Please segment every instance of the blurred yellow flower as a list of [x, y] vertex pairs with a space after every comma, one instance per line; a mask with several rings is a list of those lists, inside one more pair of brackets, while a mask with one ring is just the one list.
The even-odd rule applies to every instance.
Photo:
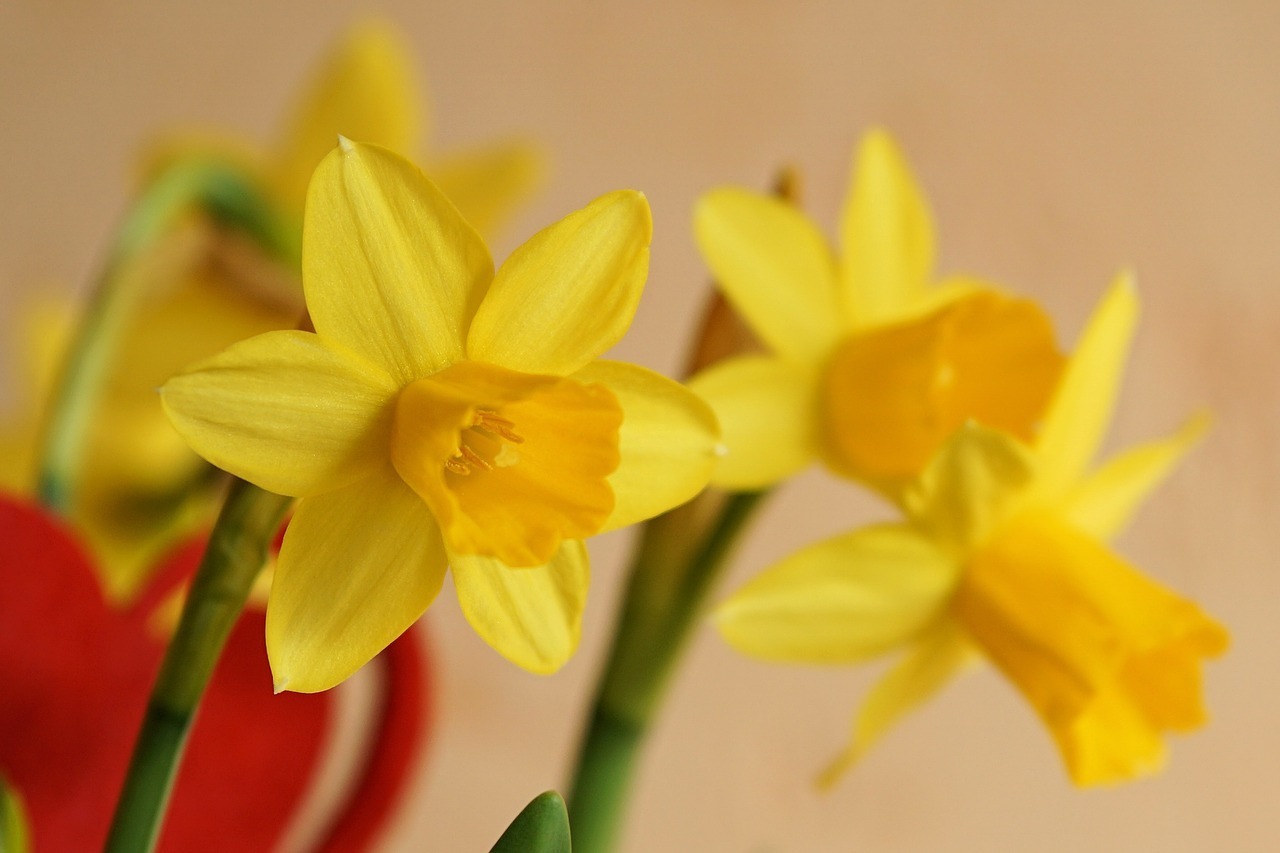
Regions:
[[280, 330], [242, 342], [164, 385], [162, 401], [179, 433], [207, 460], [270, 491], [303, 498], [285, 536], [268, 605], [267, 644], [278, 688], [307, 692], [327, 689], [349, 676], [419, 617], [436, 595], [450, 565], [461, 605], [472, 626], [499, 652], [530, 671], [552, 672], [576, 649], [589, 573], [583, 538], [649, 517], [687, 500], [706, 484], [718, 443], [714, 415], [681, 385], [638, 367], [593, 359], [620, 339], [630, 323], [647, 274], [651, 221], [647, 202], [639, 192], [612, 192], [544, 230], [517, 249], [495, 275], [487, 247], [438, 189], [409, 164], [383, 149], [345, 141], [317, 170], [308, 195], [303, 242], [303, 286], [316, 333]]
[[902, 660], [874, 687], [855, 721], [852, 744], [824, 775], [829, 783], [855, 762], [898, 719], [941, 687], [964, 664], [982, 655], [997, 665], [1030, 702], [1054, 737], [1073, 781], [1081, 786], [1122, 781], [1157, 770], [1164, 759], [1163, 732], [1195, 729], [1205, 721], [1200, 685], [1200, 660], [1224, 652], [1227, 632], [1195, 606], [1141, 575], [1102, 543], [1121, 529], [1144, 496], [1160, 482], [1205, 429], [1205, 417], [1194, 418], [1175, 435], [1118, 455], [1091, 474], [1087, 470], [1109, 422], [1138, 308], [1132, 284], [1123, 276], [1109, 292], [1088, 327], [1049, 406], [1043, 429], [1032, 447], [1008, 435], [970, 422], [949, 440], [903, 499], [909, 522], [870, 527], [807, 548], [762, 573], [722, 606], [715, 617], [724, 638], [745, 654], [768, 660], [828, 664], [851, 663], [903, 648]]
[[926, 203], [893, 140], [883, 131], [872, 131], [861, 143], [841, 225], [841, 253], [838, 261], [817, 226], [793, 206], [776, 198], [730, 187], [714, 190], [698, 201], [694, 232], [704, 257], [724, 292], [772, 352], [728, 360], [695, 377], [690, 385], [713, 406], [721, 422], [728, 451], [712, 482], [735, 491], [769, 486], [820, 457], [838, 474], [859, 479], [895, 498], [956, 428], [972, 418], [1030, 441], [1062, 366], [1049, 320], [1033, 302], [1006, 296], [983, 282], [954, 276], [930, 287], [934, 258], [933, 227]]
[[[380, 145], [407, 157], [421, 152], [428, 120], [420, 107], [425, 98], [415, 83], [408, 51], [393, 28], [385, 23], [369, 22], [350, 28], [319, 68], [287, 118], [276, 141], [266, 148], [221, 132], [187, 132], [158, 140], [146, 161], [146, 172], [153, 173], [181, 158], [213, 158], [235, 163], [261, 177], [274, 191], [283, 211], [300, 219], [310, 177], [317, 164], [334, 147], [338, 135]], [[487, 234], [494, 230], [537, 185], [543, 172], [542, 156], [533, 143], [509, 139], [441, 157], [427, 157], [429, 174], [474, 227]]]

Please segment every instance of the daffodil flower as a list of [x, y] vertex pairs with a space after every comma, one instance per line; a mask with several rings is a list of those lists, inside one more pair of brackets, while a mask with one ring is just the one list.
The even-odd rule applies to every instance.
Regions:
[[348, 677], [419, 617], [438, 593], [449, 565], [463, 611], [478, 633], [503, 655], [533, 672], [554, 672], [575, 650], [589, 580], [584, 537], [645, 519], [691, 498], [708, 479], [718, 445], [714, 414], [686, 388], [639, 367], [593, 359], [620, 339], [631, 321], [647, 272], [651, 222], [647, 200], [636, 191], [607, 194], [529, 239], [495, 274], [487, 247], [439, 190], [411, 165], [383, 149], [345, 141], [315, 171], [304, 220], [303, 283], [314, 332], [274, 331], [240, 343], [163, 386], [162, 401], [179, 433], [207, 460], [274, 493], [302, 497], [284, 540], [268, 605], [267, 646], [278, 688], [306, 692], [326, 689]]
[[[269, 269], [261, 262], [246, 274], [192, 261], [209, 253], [210, 229], [189, 222], [123, 274], [117, 285], [144, 292], [124, 333], [86, 441], [85, 466], [77, 481], [72, 518], [94, 552], [109, 596], [120, 604], [131, 600], [156, 560], [183, 534], [208, 523], [218, 496], [205, 466], [193, 455], [162, 414], [154, 389], [192, 362], [209, 357], [234, 342], [269, 330], [293, 327], [304, 308], [294, 271]], [[407, 153], [419, 148], [425, 121], [407, 52], [391, 27], [371, 22], [353, 28], [323, 62], [288, 117], [277, 141], [264, 147], [218, 134], [186, 135], [165, 140], [150, 152], [143, 172], [153, 176], [183, 157], [235, 163], [266, 186], [282, 217], [299, 231], [308, 178], [340, 133]], [[0, 425], [0, 485], [25, 493], [33, 488], [39, 404], [48, 394], [75, 312], [72, 305], [43, 305], [19, 318], [21, 328], [11, 330], [11, 339], [29, 342], [14, 358], [27, 369], [18, 379], [26, 409]], [[542, 168], [539, 154], [529, 143], [508, 140], [446, 157], [433, 164], [433, 177], [481, 230], [495, 228], [536, 185]]]
[[694, 378], [690, 385], [713, 406], [721, 422], [728, 453], [713, 477], [714, 484], [738, 491], [765, 488], [820, 458], [837, 474], [858, 479], [895, 498], [954, 430], [971, 418], [1031, 441], [1062, 364], [1048, 317], [1032, 302], [1007, 296], [981, 281], [954, 276], [931, 286], [935, 238], [927, 204], [896, 145], [884, 131], [873, 131], [861, 144], [840, 230], [841, 253], [838, 259], [817, 226], [793, 206], [776, 198], [736, 188], [719, 188], [702, 197], [695, 212], [695, 234], [703, 255], [726, 295], [771, 351], [726, 361]]
[[855, 722], [852, 744], [824, 775], [829, 782], [850, 766], [903, 715], [935, 692], [967, 663], [986, 657], [1014, 683], [1049, 728], [1074, 783], [1088, 785], [1128, 780], [1161, 767], [1165, 753], [1162, 732], [1192, 730], [1204, 722], [1199, 663], [1226, 650], [1227, 632], [1193, 604], [1146, 578], [1103, 543], [1122, 528], [1144, 496], [1161, 482], [1204, 430], [1204, 417], [1194, 418], [1175, 435], [1117, 455], [1094, 472], [1088, 470], [1109, 421], [1138, 309], [1133, 285], [1123, 276], [1109, 292], [1088, 327], [1049, 406], [1043, 429], [1032, 447], [1007, 434], [971, 422], [948, 441], [904, 499], [909, 522], [869, 527], [807, 548], [766, 571], [721, 606], [716, 618], [723, 636], [740, 651], [766, 660], [824, 664], [854, 663], [900, 649], [903, 657], [872, 690]]

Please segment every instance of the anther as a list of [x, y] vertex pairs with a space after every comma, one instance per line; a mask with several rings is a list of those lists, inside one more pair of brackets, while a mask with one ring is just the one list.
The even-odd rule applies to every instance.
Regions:
[[463, 475], [469, 475], [472, 471], [460, 457], [454, 457], [446, 460], [444, 464], [446, 469], [456, 474]]
[[492, 470], [492, 465], [484, 459], [467, 445], [463, 444], [460, 448], [460, 454], [469, 464], [488, 470]]
[[516, 444], [523, 443], [524, 438], [514, 431], [514, 422], [500, 416], [492, 410], [478, 409], [474, 412], [472, 427], [482, 430]]

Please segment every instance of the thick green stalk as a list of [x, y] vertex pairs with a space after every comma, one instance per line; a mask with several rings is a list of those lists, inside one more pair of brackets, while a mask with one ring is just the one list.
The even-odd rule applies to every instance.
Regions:
[[188, 593], [179, 624], [167, 650], [146, 711], [105, 849], [113, 853], [154, 850], [178, 764], [201, 698], [228, 637], [267, 558], [268, 549], [292, 500], [237, 480], [233, 484]]
[[575, 853], [604, 853], [614, 848], [627, 800], [636, 759], [672, 671], [688, 639], [691, 630], [741, 531], [765, 493], [755, 492], [726, 495], [707, 494], [648, 523], [644, 529], [614, 639], [582, 745], [570, 791], [569, 810]]
[[243, 232], [274, 257], [296, 264], [297, 238], [292, 227], [284, 225], [255, 181], [229, 166], [211, 161], [185, 161], [175, 164], [149, 183], [131, 206], [121, 226], [57, 381], [42, 430], [37, 483], [37, 497], [47, 507], [66, 516], [70, 511], [89, 424], [119, 340], [142, 295], [126, 273], [137, 258], [170, 229], [179, 217], [197, 209]]

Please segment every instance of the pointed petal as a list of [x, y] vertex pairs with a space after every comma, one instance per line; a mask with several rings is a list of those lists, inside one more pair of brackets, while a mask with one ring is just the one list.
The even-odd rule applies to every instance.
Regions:
[[356, 672], [421, 616], [440, 590], [446, 569], [446, 556], [438, 527], [420, 499], [388, 467], [339, 491], [302, 500], [289, 524], [277, 563], [267, 611], [266, 642], [277, 691], [316, 692], [329, 689]]
[[876, 129], [866, 135], [855, 156], [852, 179], [841, 222], [842, 263], [841, 281], [846, 309], [852, 321], [861, 327], [892, 321], [909, 310], [923, 295], [934, 264], [934, 230], [928, 205], [899, 148], [886, 131]]
[[858, 662], [883, 653], [910, 640], [939, 615], [957, 578], [958, 566], [917, 531], [902, 525], [881, 525], [862, 529], [806, 548], [761, 573], [716, 610], [715, 621], [723, 637], [740, 652], [764, 660], [801, 663], [840, 664]]
[[526, 201], [543, 182], [546, 158], [542, 150], [531, 142], [512, 140], [450, 156], [432, 163], [429, 169], [432, 178], [474, 227], [488, 238], [503, 224], [518, 205]]
[[940, 544], [956, 553], [963, 553], [973, 544], [980, 541], [1019, 506], [1026, 495], [1034, 475], [1034, 458], [1020, 442], [1001, 432], [971, 423], [958, 430], [933, 459], [913, 488], [905, 493], [903, 503], [909, 516], [932, 534]]
[[494, 558], [469, 555], [451, 554], [450, 559], [460, 605], [468, 621], [487, 643], [510, 661], [534, 673], [549, 674], [558, 670], [573, 654], [579, 644], [582, 614], [589, 585], [589, 560], [585, 546], [580, 540], [565, 541], [548, 564], [533, 568], [512, 569]]
[[467, 343], [467, 356], [524, 372], [565, 375], [581, 368], [621, 339], [631, 322], [647, 276], [652, 228], [650, 209], [643, 194], [633, 191], [619, 191], [600, 197], [584, 208], [541, 231], [516, 250], [501, 267], [472, 324]]
[[422, 102], [404, 45], [390, 26], [372, 22], [353, 28], [331, 54], [299, 102], [284, 132], [277, 158], [277, 187], [294, 209], [301, 211], [313, 170], [335, 145], [338, 136], [382, 146], [406, 157], [418, 149], [422, 120], [418, 106]]
[[802, 469], [816, 458], [818, 446], [817, 393], [818, 373], [809, 367], [767, 356], [747, 356], [721, 362], [694, 377], [689, 384], [691, 390], [709, 403], [720, 424], [722, 442], [727, 451], [712, 474], [712, 482], [719, 487], [734, 490], [753, 490], [771, 485]]
[[1114, 457], [1067, 495], [1065, 503], [1065, 514], [1081, 529], [1101, 539], [1110, 539], [1119, 533], [1145, 498], [1169, 476], [1185, 454], [1199, 442], [1209, 427], [1210, 419], [1206, 412], [1190, 418], [1174, 435], [1133, 448]]
[[166, 383], [160, 392], [164, 408], [175, 428], [197, 453], [217, 466], [274, 493], [306, 497], [337, 488], [388, 462], [391, 403], [397, 388], [385, 373], [343, 349], [329, 346], [316, 335], [298, 331], [269, 332], [236, 344]]
[[382, 148], [345, 141], [318, 166], [308, 196], [303, 239], [303, 275], [307, 306], [318, 334], [342, 344], [387, 369], [402, 385], [424, 377], [462, 359], [467, 326], [492, 276], [492, 262], [484, 243], [448, 200], [410, 163]]
[[694, 232], [701, 252], [722, 290], [755, 331], [777, 353], [797, 359], [815, 361], [833, 345], [843, 331], [835, 279], [835, 264], [825, 238], [808, 217], [788, 202], [737, 188], [720, 188], [700, 197], [694, 212]]
[[1036, 448], [1042, 462], [1041, 486], [1048, 497], [1056, 497], [1077, 484], [1094, 456], [1111, 420], [1138, 314], [1138, 302], [1131, 275], [1121, 272], [1092, 316], [1071, 358], [1048, 410]]
[[977, 661], [977, 655], [953, 620], [941, 619], [918, 640], [903, 658], [878, 681], [866, 698], [855, 719], [852, 744], [826, 768], [819, 778], [819, 787], [829, 787], [858, 762], [899, 721], [934, 695], [965, 667]]
[[619, 362], [596, 361], [572, 376], [577, 382], [602, 384], [614, 395], [623, 411], [623, 422], [619, 435], [620, 465], [608, 478], [615, 497], [614, 511], [602, 530], [611, 530], [637, 523], [686, 502], [703, 489], [717, 461], [718, 429], [715, 416], [705, 402], [683, 385], [644, 368]]

